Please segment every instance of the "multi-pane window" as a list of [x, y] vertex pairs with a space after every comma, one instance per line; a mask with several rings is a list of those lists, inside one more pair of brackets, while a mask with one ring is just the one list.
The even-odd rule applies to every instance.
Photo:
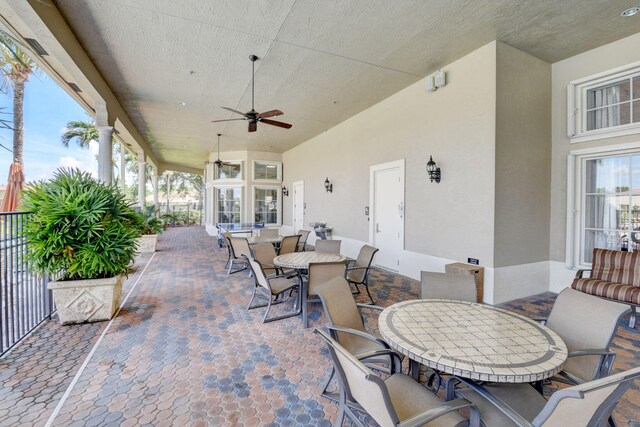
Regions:
[[640, 249], [640, 154], [585, 159], [583, 165], [583, 180], [582, 209], [584, 213], [582, 221], [581, 251], [580, 262], [584, 264], [591, 263], [593, 248], [603, 248], [621, 250], [631, 250], [635, 251]]
[[253, 181], [281, 181], [281, 162], [258, 161], [254, 161], [253, 166]]
[[635, 75], [598, 87], [586, 89], [586, 130], [588, 131], [624, 125], [628, 125], [632, 123], [640, 123], [640, 75]]
[[254, 187], [254, 222], [263, 222], [270, 225], [280, 225], [280, 187]]
[[242, 180], [242, 163], [238, 162], [228, 163], [223, 163], [220, 167], [216, 166], [214, 168], [214, 180]]
[[241, 223], [242, 194], [242, 187], [217, 187], [215, 190], [215, 207], [216, 223]]

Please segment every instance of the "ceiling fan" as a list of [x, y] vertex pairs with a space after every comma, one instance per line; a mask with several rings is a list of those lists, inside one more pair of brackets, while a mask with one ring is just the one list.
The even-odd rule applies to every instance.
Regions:
[[218, 137], [217, 142], [217, 151], [218, 155], [217, 156], [217, 160], [213, 162], [215, 166], [219, 169], [224, 165], [229, 165], [230, 163], [223, 162], [220, 158], [220, 138], [222, 134], [218, 133], [217, 136]]
[[248, 132], [255, 132], [257, 129], [257, 123], [259, 122], [287, 129], [291, 128], [293, 126], [287, 123], [268, 119], [270, 117], [279, 116], [285, 114], [281, 111], [276, 109], [267, 111], [259, 114], [254, 108], [255, 84], [255, 61], [259, 59], [256, 55], [250, 55], [249, 58], [252, 63], [252, 107], [250, 111], [246, 113], [243, 113], [234, 109], [226, 107], [220, 107], [232, 112], [243, 116], [243, 118], [234, 118], [223, 120], [215, 120], [211, 122], [221, 122], [241, 120], [248, 120]]

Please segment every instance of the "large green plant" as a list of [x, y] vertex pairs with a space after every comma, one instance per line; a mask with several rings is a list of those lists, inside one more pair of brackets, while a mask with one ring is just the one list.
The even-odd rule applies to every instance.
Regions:
[[159, 234], [164, 231], [164, 226], [162, 221], [158, 218], [156, 216], [157, 211], [154, 206], [149, 206], [143, 211], [138, 213], [138, 226], [139, 230], [142, 235], [148, 235]]
[[76, 169], [61, 169], [56, 172], [53, 179], [30, 184], [23, 193], [22, 206], [24, 210], [34, 213], [26, 225], [24, 233], [31, 249], [28, 255], [32, 268], [36, 271], [66, 280], [107, 278], [127, 272], [128, 265], [133, 261], [135, 253], [135, 238], [140, 235], [137, 214], [116, 186], [107, 185], [92, 178], [90, 174]]

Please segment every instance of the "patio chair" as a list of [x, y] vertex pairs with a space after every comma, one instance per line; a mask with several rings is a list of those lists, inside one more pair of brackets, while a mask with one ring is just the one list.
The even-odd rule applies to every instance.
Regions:
[[308, 304], [320, 302], [316, 289], [321, 285], [330, 280], [336, 277], [344, 278], [346, 263], [347, 262], [342, 261], [338, 262], [314, 263], [309, 264], [307, 280], [306, 292], [303, 292], [302, 299], [302, 309], [303, 327], [308, 328]]
[[279, 235], [279, 229], [273, 228], [263, 228], [258, 230], [259, 236], [262, 237], [278, 237]]
[[300, 239], [300, 235], [292, 235], [286, 236], [282, 239], [279, 250], [278, 255], [282, 255], [284, 254], [296, 252], [297, 247], [299, 239]]
[[[321, 300], [328, 323], [327, 328], [332, 338], [337, 341], [348, 351], [371, 368], [390, 374], [395, 371], [393, 364], [395, 358], [388, 356], [367, 358], [366, 354], [380, 350], [391, 350], [390, 346], [382, 339], [370, 333], [366, 330], [363, 318], [359, 309], [363, 308], [383, 311], [382, 307], [357, 303], [353, 297], [348, 281], [342, 277], [335, 277], [315, 288], [315, 291]], [[332, 370], [323, 390], [322, 394], [327, 397], [338, 400], [337, 395], [326, 392], [328, 387], [336, 371]]]
[[[268, 316], [272, 305], [285, 302], [279, 298], [286, 293], [295, 290], [299, 291], [302, 284], [301, 276], [279, 275], [266, 276], [264, 271], [260, 262], [250, 257], [244, 256], [253, 273], [255, 280], [254, 291], [246, 310], [251, 310], [256, 308], [267, 307], [263, 317], [263, 323], [266, 323], [291, 317], [299, 315], [301, 311], [298, 298], [295, 300], [294, 311], [278, 316], [270, 318]], [[260, 304], [252, 307], [252, 303], [257, 295], [267, 299], [267, 303]]]
[[[243, 271], [247, 269], [248, 265], [242, 256], [243, 255], [250, 256], [250, 248], [248, 242], [246, 238], [236, 237], [227, 237], [227, 242], [229, 250], [230, 258], [228, 265], [228, 269], [227, 273], [228, 275]], [[234, 269], [234, 265], [241, 264], [241, 268]]]
[[[605, 425], [615, 407], [634, 379], [640, 377], [640, 366], [636, 368], [610, 376], [559, 390], [552, 394], [548, 401], [528, 384], [504, 384], [480, 386], [473, 382], [453, 376], [447, 382], [446, 398], [462, 397], [474, 403], [479, 408], [483, 424], [488, 426], [576, 426], [597, 427]], [[460, 383], [465, 385], [461, 388], [453, 388]]]
[[613, 302], [568, 288], [558, 294], [545, 325], [558, 334], [565, 343], [569, 352], [567, 361], [562, 372], [551, 379], [570, 384], [576, 384], [608, 376], [610, 372], [616, 355], [609, 348], [620, 319], [629, 309], [628, 305]]
[[306, 244], [310, 231], [308, 230], [303, 229], [299, 230], [297, 234], [299, 234], [300, 238], [298, 243], [297, 252], [302, 252], [306, 250]]
[[266, 275], [271, 275], [279, 273], [280, 269], [273, 264], [273, 259], [277, 256], [276, 251], [274, 247], [271, 243], [258, 243], [260, 244], [251, 245], [251, 249], [253, 258], [259, 261]]
[[315, 247], [315, 251], [318, 253], [339, 254], [340, 252], [341, 240], [316, 240]]
[[346, 278], [349, 282], [349, 283], [354, 285], [356, 289], [355, 294], [360, 293], [359, 285], [363, 285], [372, 304], [376, 304], [370, 293], [368, 279], [372, 261], [379, 249], [368, 245], [363, 245], [359, 252], [357, 259], [353, 261], [349, 261], [346, 272]]
[[[342, 426], [345, 415], [357, 426], [363, 426], [353, 410], [366, 412], [382, 427], [399, 426], [408, 427], [427, 426], [452, 426], [467, 425], [468, 420], [471, 427], [479, 426], [479, 414], [475, 406], [463, 398], [445, 402], [406, 375], [398, 372], [392, 373], [385, 381], [377, 376], [359, 360], [326, 333], [316, 329], [313, 331], [323, 339], [327, 346], [335, 369], [338, 373], [340, 384], [339, 410], [335, 426]], [[458, 411], [467, 407], [470, 412], [470, 420], [465, 419]], [[379, 350], [372, 353], [397, 357], [392, 351]]]
[[442, 273], [425, 271], [421, 271], [421, 299], [449, 299], [470, 302], [477, 302], [477, 297], [475, 277], [471, 275], [455, 273]]

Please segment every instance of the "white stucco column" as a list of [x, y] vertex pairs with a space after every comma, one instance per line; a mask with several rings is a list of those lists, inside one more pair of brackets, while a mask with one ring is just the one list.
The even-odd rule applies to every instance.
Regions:
[[110, 185], [112, 181], [112, 151], [113, 153], [112, 145], [113, 127], [109, 126], [98, 126], [99, 139], [98, 166], [98, 179]]
[[138, 196], [139, 204], [140, 208], [144, 210], [145, 206], [146, 192], [146, 165], [145, 156], [143, 152], [138, 155], [138, 182], [139, 186], [138, 191]]
[[153, 201], [154, 207], [157, 211], [159, 202], [158, 193], [158, 176], [157, 171], [156, 169], [152, 178], [153, 192]]
[[126, 148], [124, 144], [125, 143], [120, 143], [120, 157], [119, 161], [120, 165], [119, 170], [120, 168], [120, 179], [121, 189], [123, 193], [126, 191], [126, 181], [125, 183], [126, 176], [126, 172], [125, 167], [126, 169], [125, 158]]

